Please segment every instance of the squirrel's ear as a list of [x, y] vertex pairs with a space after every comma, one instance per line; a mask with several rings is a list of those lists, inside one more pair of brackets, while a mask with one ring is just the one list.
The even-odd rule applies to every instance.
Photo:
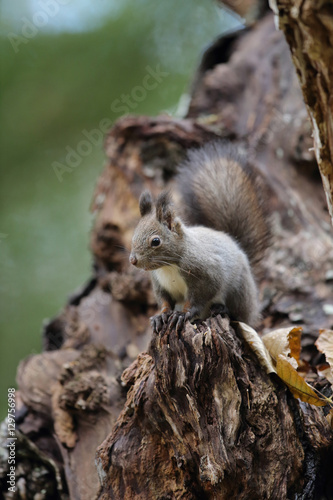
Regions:
[[183, 234], [183, 227], [181, 221], [177, 216], [173, 221], [172, 230], [176, 233], [181, 237]]
[[149, 214], [152, 210], [152, 197], [150, 191], [147, 190], [142, 193], [139, 200], [139, 205], [141, 217], [142, 216]]
[[163, 191], [158, 197], [156, 201], [156, 212], [157, 220], [161, 223], [165, 223], [171, 231], [174, 214], [172, 207], [169, 194], [167, 191]]

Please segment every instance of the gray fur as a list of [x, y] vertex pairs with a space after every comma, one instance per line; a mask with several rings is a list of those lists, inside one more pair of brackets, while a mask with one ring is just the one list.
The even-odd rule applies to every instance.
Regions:
[[179, 173], [176, 179], [176, 185], [182, 201], [182, 216], [189, 225], [203, 225], [229, 234], [236, 240], [246, 253], [252, 265], [256, 265], [261, 259], [270, 241], [270, 230], [261, 181], [259, 174], [247, 162], [245, 156], [240, 154], [237, 146], [228, 142], [213, 142], [199, 149], [189, 151], [188, 158], [179, 168]]
[[147, 190], [142, 193], [139, 200], [139, 204], [140, 212], [141, 216], [142, 216], [146, 215], [152, 211], [152, 197], [150, 191]]
[[[258, 293], [247, 256], [235, 241], [226, 234], [203, 227], [187, 227], [184, 232], [185, 248], [186, 257], [179, 262], [180, 271], [188, 283], [189, 292], [188, 299], [193, 307], [200, 311], [199, 315], [202, 319], [209, 315], [210, 306], [214, 304], [222, 304], [226, 306], [232, 318], [250, 324], [254, 324], [258, 321], [259, 315]], [[189, 259], [192, 266], [187, 265]]]
[[[213, 303], [225, 305], [233, 319], [243, 321], [254, 326], [259, 318], [259, 308], [258, 293], [250, 262], [255, 263], [260, 257], [267, 244], [269, 231], [256, 178], [244, 161], [237, 154], [235, 148], [212, 144], [201, 149], [190, 152], [188, 161], [182, 165], [177, 181], [186, 220], [193, 224], [202, 224], [208, 227], [186, 225], [176, 215], [167, 192], [161, 193], [157, 200], [154, 211], [150, 193], [142, 195], [140, 199], [140, 210], [143, 215], [134, 233], [132, 244], [131, 258], [139, 268], [152, 271], [153, 287], [160, 305], [165, 301], [173, 308], [178, 303], [190, 302], [190, 310], [186, 317], [206, 318]], [[152, 238], [160, 238], [160, 245], [156, 247], [151, 245]], [[166, 316], [162, 314], [156, 321], [161, 325]]]
[[164, 190], [158, 197], [156, 201], [156, 216], [158, 221], [167, 225], [169, 229], [171, 229], [171, 225], [174, 214], [169, 192]]
[[[136, 227], [132, 240], [132, 248], [131, 255], [135, 255], [138, 261], [136, 266], [147, 270], [151, 270], [156, 269], [162, 266], [178, 262], [182, 252], [183, 244], [182, 225], [178, 217], [175, 217], [173, 212], [167, 210], [165, 204], [164, 208], [165, 212], [159, 220], [154, 210], [143, 216]], [[158, 247], [150, 247], [150, 241], [155, 237], [159, 237], [162, 244]]]

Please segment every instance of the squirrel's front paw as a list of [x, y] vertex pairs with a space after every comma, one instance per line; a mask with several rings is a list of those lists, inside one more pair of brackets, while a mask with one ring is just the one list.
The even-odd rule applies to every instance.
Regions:
[[154, 333], [160, 333], [163, 327], [163, 324], [162, 315], [158, 314], [153, 316], [150, 318], [152, 328]]
[[171, 316], [169, 326], [172, 328], [176, 327], [175, 328], [177, 333], [179, 333], [183, 328], [187, 320], [192, 321], [200, 317], [199, 311], [196, 307], [192, 307], [189, 311], [185, 312], [174, 311]]
[[173, 328], [175, 327], [177, 333], [179, 333], [182, 329], [185, 323], [185, 313], [183, 312], [178, 311], [174, 311], [170, 318], [169, 328]]
[[163, 326], [167, 324], [169, 319], [173, 312], [174, 311], [164, 311], [166, 312], [152, 316], [150, 319], [153, 330], [153, 332], [158, 334], [162, 332]]
[[196, 307], [192, 307], [186, 312], [185, 317], [185, 321], [188, 320], [191, 322], [196, 319], [200, 318], [200, 312], [198, 308]]

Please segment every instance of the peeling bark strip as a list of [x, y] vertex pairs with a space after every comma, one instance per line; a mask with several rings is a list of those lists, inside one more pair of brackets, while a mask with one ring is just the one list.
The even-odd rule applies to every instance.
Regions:
[[333, 224], [333, 6], [331, 0], [276, 0], [279, 26], [284, 33], [291, 50], [292, 57], [301, 85], [305, 102], [312, 122], [315, 152], [323, 183], [331, 218]]
[[[299, 404], [280, 382], [273, 380], [258, 367], [258, 362], [247, 344], [242, 342], [226, 320], [219, 316], [197, 326], [188, 324], [180, 337], [170, 328], [161, 336], [154, 336], [148, 354], [144, 354], [123, 374], [122, 379], [128, 390], [127, 401], [112, 432], [98, 450], [97, 461], [102, 487], [99, 499], [229, 499], [287, 499], [306, 491], [313, 493], [319, 464], [315, 464], [309, 476], [304, 473], [318, 447], [324, 451], [330, 441], [330, 428], [317, 408]], [[309, 430], [312, 423], [317, 428], [318, 434]], [[298, 423], [304, 421], [305, 429]]]

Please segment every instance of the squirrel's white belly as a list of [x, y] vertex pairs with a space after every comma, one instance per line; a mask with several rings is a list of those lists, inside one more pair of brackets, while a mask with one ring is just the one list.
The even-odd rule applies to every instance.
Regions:
[[184, 280], [180, 274], [177, 266], [173, 265], [168, 266], [164, 266], [154, 271], [155, 275], [157, 278], [161, 286], [173, 297], [176, 302], [184, 302], [187, 295], [188, 288]]

